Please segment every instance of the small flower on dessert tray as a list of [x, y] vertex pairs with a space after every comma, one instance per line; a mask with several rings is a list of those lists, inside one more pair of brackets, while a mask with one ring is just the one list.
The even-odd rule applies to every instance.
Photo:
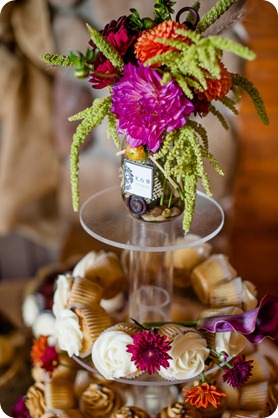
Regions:
[[159, 371], [161, 367], [168, 368], [170, 363], [167, 361], [173, 358], [167, 352], [171, 349], [170, 341], [167, 341], [167, 335], [160, 335], [152, 330], [142, 330], [142, 332], [137, 334], [133, 335], [133, 344], [127, 345], [127, 352], [132, 353], [131, 361], [134, 361], [137, 367], [138, 367], [143, 371], [147, 370], [148, 374], [151, 375], [157, 370]]
[[189, 402], [192, 406], [207, 408], [211, 403], [216, 409], [220, 402], [221, 397], [227, 397], [227, 394], [217, 389], [213, 384], [209, 384], [206, 380], [204, 382], [196, 386], [193, 386], [188, 389], [183, 389], [183, 393], [185, 397], [185, 402]]

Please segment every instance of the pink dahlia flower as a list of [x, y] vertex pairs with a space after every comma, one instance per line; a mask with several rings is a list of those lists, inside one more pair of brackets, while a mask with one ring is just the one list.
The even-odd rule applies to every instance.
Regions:
[[160, 74], [155, 70], [141, 64], [137, 67], [129, 63], [124, 68], [124, 75], [113, 88], [112, 106], [111, 110], [115, 114], [119, 121], [118, 132], [124, 134], [131, 147], [136, 147], [140, 145], [146, 145], [150, 151], [156, 152], [163, 140], [163, 133], [178, 129], [185, 125], [186, 121], [185, 116], [194, 111], [194, 106], [185, 96], [181, 89], [174, 80], [162, 85]]

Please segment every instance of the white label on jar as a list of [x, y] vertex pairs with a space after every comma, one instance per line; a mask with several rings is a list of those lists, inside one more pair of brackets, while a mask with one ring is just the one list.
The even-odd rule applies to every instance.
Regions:
[[125, 159], [124, 162], [124, 191], [139, 196], [146, 198], [152, 198], [153, 183], [153, 167], [139, 164], [129, 161]]

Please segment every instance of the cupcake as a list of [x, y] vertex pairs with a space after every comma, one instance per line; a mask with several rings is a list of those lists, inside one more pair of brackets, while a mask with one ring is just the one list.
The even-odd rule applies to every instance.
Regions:
[[110, 418], [131, 418], [129, 417], [136, 418], [150, 418], [150, 415], [146, 411], [141, 408], [134, 406], [124, 406], [113, 413]]
[[173, 402], [162, 410], [157, 416], [157, 418], [202, 418], [202, 416], [200, 412], [195, 408], [190, 406], [183, 402]]
[[68, 301], [68, 308], [71, 308], [73, 306], [83, 308], [81, 307], [96, 305], [100, 304], [101, 299], [103, 294], [103, 290], [102, 286], [95, 281], [91, 279], [84, 277], [80, 277], [78, 276], [74, 278], [69, 294]]
[[85, 277], [93, 279], [103, 287], [103, 298], [109, 299], [115, 296], [122, 291], [126, 283], [126, 278], [123, 271], [120, 260], [117, 254], [113, 252], [100, 251], [98, 252], [90, 252], [78, 262], [73, 271], [73, 276]]
[[81, 395], [79, 402], [79, 408], [81, 412], [86, 418], [95, 417], [110, 417], [113, 412], [121, 407], [124, 403], [122, 399], [118, 393], [112, 389], [110, 385], [91, 383]]
[[241, 277], [237, 277], [227, 282], [219, 284], [214, 287], [210, 289], [208, 298], [210, 305], [219, 307], [226, 306], [242, 306], [243, 298], [243, 283]]
[[45, 391], [45, 387], [43, 383], [35, 383], [35, 384], [29, 387], [28, 391], [27, 391], [25, 404], [32, 418], [41, 418], [41, 416], [46, 412], [47, 404], [46, 406]]
[[[212, 250], [211, 244], [207, 243], [203, 243], [201, 244], [173, 251], [174, 282], [174, 285], [180, 288], [188, 287], [190, 283], [190, 274], [193, 269], [199, 264], [205, 260], [210, 254]], [[188, 234], [185, 239], [190, 243], [196, 241], [199, 237], [192, 234]], [[183, 238], [182, 239], [178, 239], [176, 244], [179, 245], [179, 241], [181, 241], [181, 244], [185, 242]], [[169, 255], [166, 259], [166, 263], [169, 263]]]
[[65, 379], [55, 379], [45, 383], [45, 392], [46, 410], [51, 409], [74, 409], [77, 405], [77, 400], [75, 399], [72, 382]]
[[270, 384], [266, 381], [260, 382], [252, 384], [248, 384], [242, 387], [240, 390], [239, 406], [241, 409], [248, 410], [252, 411], [263, 410], [267, 404], [269, 394]]
[[79, 319], [76, 313], [69, 309], [62, 309], [56, 319], [55, 323], [56, 335], [57, 339], [60, 349], [66, 351], [71, 358], [74, 354], [78, 356], [83, 345], [83, 340], [84, 338]]
[[94, 343], [100, 334], [106, 329], [111, 326], [111, 321], [109, 316], [103, 308], [98, 305], [93, 306], [81, 308], [73, 308], [73, 310], [77, 316], [79, 320], [80, 328], [83, 335], [82, 346], [80, 349], [79, 354], [80, 357], [85, 357], [90, 354]]
[[243, 285], [242, 302], [243, 306], [242, 306], [244, 311], [248, 311], [256, 308], [258, 304], [257, 294], [257, 290], [255, 285], [251, 282], [247, 280], [243, 281]]
[[191, 274], [191, 282], [195, 292], [198, 297], [202, 303], [206, 304], [210, 304], [210, 290], [217, 285], [229, 281], [237, 276], [237, 272], [231, 265], [229, 262], [228, 257], [222, 254], [215, 254], [210, 256], [204, 261], [198, 265], [194, 268]]
[[92, 350], [92, 361], [97, 369], [106, 379], [111, 380], [118, 378], [133, 378], [139, 375], [140, 372], [135, 364], [131, 360], [132, 355], [126, 351], [127, 349], [127, 345], [133, 343], [132, 335], [133, 335], [141, 331], [141, 328], [135, 324], [131, 323], [121, 323], [109, 328], [100, 335], [94, 344]]
[[207, 348], [207, 343], [200, 333], [191, 328], [174, 326], [163, 325], [159, 330], [159, 334], [166, 335], [171, 342], [171, 347], [168, 353], [172, 359], [169, 360], [169, 366], [167, 369], [163, 367], [157, 372], [166, 380], [187, 380], [192, 379], [204, 371], [205, 367], [205, 361], [211, 351]]
[[271, 371], [268, 363], [266, 358], [265, 357], [260, 351], [257, 351], [253, 353], [246, 356], [246, 361], [254, 360], [253, 361], [252, 366], [252, 375], [250, 376], [248, 380], [248, 384], [256, 383], [264, 381], [270, 381], [271, 375]]

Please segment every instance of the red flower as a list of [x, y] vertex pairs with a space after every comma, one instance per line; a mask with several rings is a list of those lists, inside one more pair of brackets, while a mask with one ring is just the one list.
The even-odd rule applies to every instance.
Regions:
[[185, 397], [185, 402], [189, 402], [190, 404], [199, 408], [201, 407], [206, 408], [211, 404], [216, 408], [220, 403], [220, 397], [227, 397], [227, 394], [219, 390], [213, 385], [208, 384], [207, 382], [203, 382], [201, 385], [195, 386], [188, 389], [183, 389], [183, 393]]
[[236, 357], [232, 364], [232, 368], [225, 368], [225, 373], [223, 376], [223, 381], [228, 383], [231, 387], [237, 388], [241, 387], [247, 382], [249, 378], [252, 374], [251, 369], [252, 371], [253, 365], [252, 367], [253, 360], [246, 361], [245, 359], [245, 355], [241, 356], [243, 357]]
[[49, 347], [48, 347], [44, 354], [41, 357], [42, 366], [40, 366], [48, 372], [52, 373], [55, 368], [59, 365], [59, 357], [57, 352], [55, 348], [51, 346]]
[[127, 352], [132, 354], [131, 360], [135, 362], [136, 366], [140, 368], [142, 371], [147, 370], [150, 375], [152, 374], [161, 367], [167, 368], [169, 364], [168, 360], [172, 358], [167, 352], [171, 349], [170, 341], [166, 341], [168, 337], [164, 335], [162, 336], [157, 333], [154, 333], [152, 330], [148, 331], [144, 330], [140, 333], [138, 333], [133, 336], [133, 344], [127, 345]]
[[[129, 53], [130, 49], [137, 38], [137, 35], [130, 35], [128, 31], [125, 26], [125, 24], [127, 17], [122, 15], [117, 21], [113, 20], [108, 24], [105, 27], [100, 33], [104, 36], [104, 38], [110, 42], [110, 43], [124, 60], [125, 61]], [[119, 76], [115, 68], [102, 52], [99, 53], [94, 63], [94, 71], [99, 74], [91, 73], [89, 81], [92, 85], [93, 88], [100, 89], [115, 83]], [[95, 48], [94, 42], [90, 41], [89, 44]], [[105, 76], [101, 76], [102, 73]]]
[[31, 351], [31, 358], [34, 364], [40, 365], [44, 369], [51, 374], [55, 368], [59, 365], [59, 356], [54, 346], [48, 346], [47, 339], [49, 338], [46, 336], [40, 336], [38, 339], [33, 341], [33, 345]]

